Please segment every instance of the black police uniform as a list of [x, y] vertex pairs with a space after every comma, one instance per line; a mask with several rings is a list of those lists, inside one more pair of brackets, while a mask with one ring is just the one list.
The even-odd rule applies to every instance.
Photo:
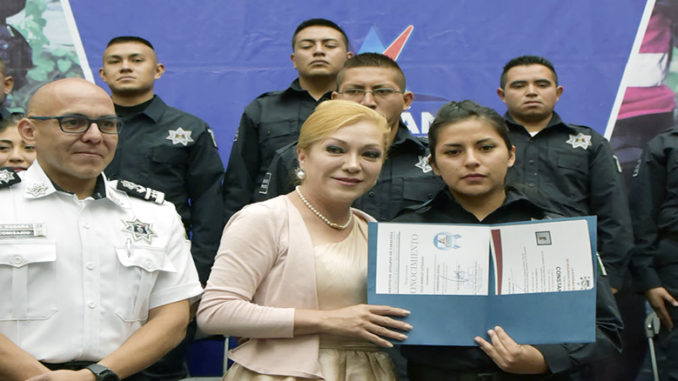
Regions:
[[598, 250], [607, 270], [611, 286], [619, 289], [622, 285], [622, 280], [628, 261], [628, 256], [633, 240], [630, 217], [621, 171], [606, 139], [589, 127], [563, 123], [558, 114], [554, 113], [552, 118], [546, 127], [534, 136], [507, 114], [505, 116], [508, 125], [511, 142], [516, 146], [516, 162], [507, 175], [507, 183], [522, 187], [521, 190], [532, 200], [546, 200], [545, 208], [566, 216], [597, 215], [598, 220], [597, 233]]
[[166, 199], [174, 204], [187, 230], [191, 232], [192, 248], [192, 255], [202, 283], [206, 282], [217, 251], [223, 226], [222, 216], [218, 212], [222, 207], [221, 185], [223, 173], [223, 165], [219, 156], [212, 131], [206, 123], [199, 118], [167, 105], [156, 95], [152, 100], [138, 107], [138, 111], [126, 116], [130, 109], [137, 109], [137, 105], [131, 108], [116, 106], [116, 112], [124, 118], [125, 123], [120, 135], [114, 159], [104, 171], [112, 179], [124, 179], [165, 192]]
[[[420, 204], [432, 198], [444, 185], [441, 179], [434, 174], [428, 162], [429, 151], [425, 142], [411, 135], [406, 126], [401, 122], [395, 139], [390, 148], [376, 184], [371, 190], [354, 202], [353, 206], [369, 214], [380, 221], [387, 221], [396, 216], [398, 212], [407, 207]], [[254, 201], [261, 201], [288, 193], [294, 189], [294, 169], [298, 166], [295, 142], [276, 151], [268, 171], [265, 175], [262, 183], [253, 196]]]
[[251, 197], [256, 188], [260, 185], [263, 176], [268, 168], [276, 150], [297, 140], [301, 126], [319, 103], [330, 98], [332, 92], [327, 92], [317, 101], [305, 90], [300, 87], [299, 80], [295, 79], [286, 90], [269, 92], [260, 95], [246, 107], [233, 143], [224, 179], [224, 216], [226, 221], [236, 212], [246, 205], [253, 201]]
[[[444, 346], [402, 346], [402, 353], [408, 360], [408, 375], [412, 381], [424, 380], [428, 381], [447, 380], [451, 381], [472, 380], [528, 380], [532, 379], [567, 380], [583, 376], [571, 374], [580, 367], [599, 358], [616, 353], [621, 349], [620, 331], [622, 327], [621, 319], [615, 303], [607, 277], [599, 274], [597, 278], [596, 313], [596, 343], [533, 345], [543, 354], [550, 372], [546, 375], [512, 375], [501, 371], [487, 355], [478, 347]], [[393, 220], [396, 222], [486, 224], [493, 224], [556, 217], [530, 201], [518, 191], [508, 187], [506, 198], [502, 205], [481, 221], [462, 207], [446, 189], [437, 194], [434, 199], [421, 206], [408, 209]]]
[[[665, 287], [674, 297], [678, 297], [678, 128], [672, 128], [659, 134], [648, 142], [632, 178], [630, 203], [635, 237], [635, 245], [633, 250], [630, 268], [639, 287], [644, 291], [658, 287]], [[670, 332], [663, 326], [658, 337], [657, 355], [660, 374], [668, 379], [678, 379], [678, 333], [676, 329]], [[666, 303], [666, 307], [674, 324], [678, 324], [678, 309]]]

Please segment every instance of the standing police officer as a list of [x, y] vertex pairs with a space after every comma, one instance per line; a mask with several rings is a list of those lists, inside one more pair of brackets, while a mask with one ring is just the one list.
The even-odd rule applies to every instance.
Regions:
[[510, 60], [504, 67], [497, 93], [507, 107], [506, 119], [512, 143], [516, 146], [516, 162], [508, 172], [507, 182], [513, 185], [520, 184], [524, 193], [531, 199], [545, 199], [547, 208], [565, 216], [598, 215], [598, 250], [606, 267], [612, 289], [620, 289], [629, 251], [632, 245], [631, 223], [620, 169], [607, 141], [594, 130], [588, 127], [565, 123], [553, 109], [563, 91], [552, 64], [541, 56], [522, 56]]
[[[202, 284], [206, 283], [219, 243], [223, 226], [223, 219], [221, 213], [223, 200], [221, 192], [223, 169], [212, 130], [201, 119], [165, 104], [154, 92], [154, 82], [162, 76], [165, 69], [158, 59], [153, 47], [147, 40], [134, 36], [114, 37], [108, 44], [104, 52], [103, 66], [98, 73], [109, 86], [117, 115], [124, 118], [126, 128], [122, 131], [115, 157], [105, 171], [111, 178], [126, 179], [122, 183], [134, 188], [141, 184], [157, 189], [165, 193], [167, 200], [174, 203], [191, 238], [191, 250]], [[146, 371], [164, 380], [178, 379], [185, 376], [187, 372], [184, 362], [185, 343], [165, 357], [161, 363]], [[191, 339], [194, 325], [190, 325], [187, 340]]]
[[[542, 200], [545, 208], [566, 216], [597, 215], [597, 250], [604, 264], [612, 290], [616, 293], [622, 286], [633, 241], [633, 235], [621, 168], [606, 139], [589, 127], [565, 123], [553, 109], [563, 92], [553, 65], [547, 59], [537, 56], [522, 56], [510, 60], [504, 67], [497, 93], [508, 108], [505, 116], [511, 140], [516, 147], [516, 162], [507, 174], [507, 182], [520, 188], [532, 201]], [[643, 332], [642, 327], [643, 312], [642, 299], [634, 296], [627, 285], [624, 291], [615, 295], [624, 321], [623, 339], [624, 345], [623, 354], [592, 365], [597, 378], [615, 380], [637, 372], [634, 359], [642, 359]]]
[[35, 93], [28, 104], [28, 116], [18, 124], [23, 138], [36, 146], [37, 158], [33, 165], [19, 176], [6, 169], [0, 169], [0, 204], [4, 206], [0, 219], [0, 379], [37, 381], [42, 380], [146, 380], [134, 375], [154, 362], [182, 340], [189, 320], [189, 300], [202, 292], [182, 225], [173, 205], [163, 202], [160, 194], [155, 192], [154, 202], [136, 199], [129, 195], [140, 195], [114, 181], [110, 181], [101, 173], [114, 156], [121, 124], [114, 111], [113, 103], [104, 90], [84, 80], [71, 78], [46, 84]]
[[167, 105], [154, 92], [154, 82], [163, 75], [165, 68], [158, 60], [152, 44], [139, 36], [114, 37], [108, 44], [103, 56], [103, 66], [99, 71], [100, 77], [109, 85], [117, 114], [124, 118], [126, 127], [119, 136], [120, 141], [114, 159], [104, 172], [112, 178], [120, 178], [157, 189], [165, 193], [167, 200], [175, 204], [187, 231], [191, 233], [192, 253], [202, 283], [206, 282], [217, 250], [223, 226], [222, 218], [214, 210], [220, 210], [222, 205], [221, 188], [223, 165], [219, 156], [212, 131], [206, 123], [199, 118]]
[[260, 95], [246, 107], [233, 143], [225, 175], [223, 196], [225, 209], [224, 216], [227, 221], [234, 213], [252, 201], [253, 192], [259, 186], [276, 150], [297, 140], [301, 126], [319, 103], [330, 98], [331, 93], [336, 87], [336, 76], [347, 58], [352, 56], [348, 49], [348, 39], [344, 31], [336, 24], [329, 20], [317, 18], [304, 21], [296, 28], [292, 40], [293, 51], [290, 58], [299, 75], [286, 90], [269, 92]]
[[678, 380], [678, 330], [674, 329], [678, 316], [678, 251], [678, 129], [674, 127], [659, 134], [648, 142], [632, 178], [630, 203], [634, 226], [635, 242], [631, 262], [631, 270], [637, 283], [662, 322], [661, 329], [658, 336], [657, 354], [658, 366], [662, 379]]

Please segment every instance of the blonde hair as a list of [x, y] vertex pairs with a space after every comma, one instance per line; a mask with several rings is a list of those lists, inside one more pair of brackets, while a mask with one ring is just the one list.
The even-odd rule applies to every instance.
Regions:
[[301, 128], [298, 140], [298, 148], [307, 151], [312, 144], [328, 136], [343, 127], [363, 121], [371, 122], [384, 133], [382, 141], [384, 153], [387, 152], [390, 141], [390, 128], [385, 118], [375, 111], [356, 102], [343, 100], [327, 100], [318, 105], [313, 113], [306, 119]]

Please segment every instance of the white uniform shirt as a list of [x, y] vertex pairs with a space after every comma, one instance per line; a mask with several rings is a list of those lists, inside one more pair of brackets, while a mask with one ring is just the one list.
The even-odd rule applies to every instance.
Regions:
[[[105, 193], [102, 198], [78, 200], [76, 196], [56, 189], [36, 161], [23, 175], [20, 183], [0, 188], [0, 332], [41, 362], [58, 363], [76, 360], [98, 361], [120, 347], [147, 320], [149, 309], [198, 296], [202, 291], [190, 252], [190, 242], [186, 239], [184, 228], [172, 204], [167, 202], [162, 205], [131, 197], [115, 188], [116, 182], [105, 181]], [[41, 224], [24, 226], [19, 224]]]

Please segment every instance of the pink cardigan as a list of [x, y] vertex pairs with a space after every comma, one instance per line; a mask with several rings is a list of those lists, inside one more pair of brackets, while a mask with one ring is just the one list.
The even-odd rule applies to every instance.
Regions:
[[[230, 351], [229, 356], [232, 360], [253, 371], [264, 374], [311, 378], [322, 378], [318, 362], [319, 339], [317, 335], [293, 336], [295, 308], [306, 309], [318, 309], [316, 286], [314, 255], [311, 239], [300, 214], [287, 196], [280, 196], [273, 199], [247, 206], [231, 218], [224, 230], [219, 250], [197, 313], [197, 323], [205, 333], [230, 335], [252, 339]], [[372, 217], [354, 208], [353, 213], [367, 221], [375, 221]]]

